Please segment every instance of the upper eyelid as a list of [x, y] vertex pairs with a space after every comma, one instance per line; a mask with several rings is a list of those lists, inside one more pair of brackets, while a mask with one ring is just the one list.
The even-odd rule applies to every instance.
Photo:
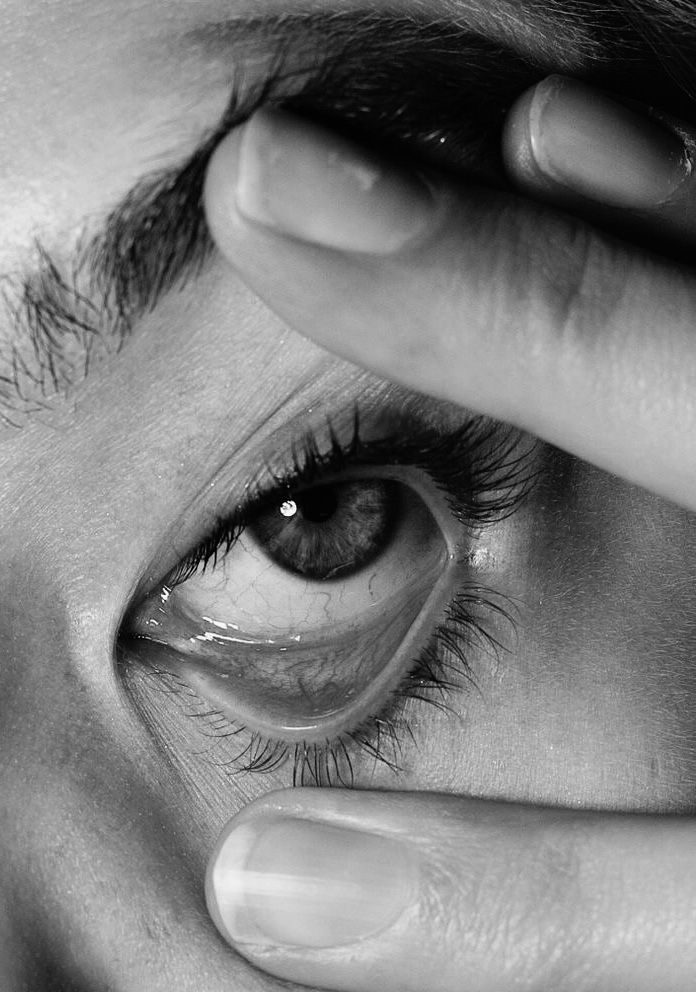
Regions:
[[462, 541], [462, 526], [452, 513], [446, 495], [425, 479], [405, 470], [405, 466], [358, 462], [318, 476], [315, 482], [304, 482], [295, 487], [289, 478], [287, 483], [250, 496], [249, 500], [237, 514], [226, 520], [222, 519], [208, 541], [200, 542], [169, 575], [163, 584], [172, 588], [184, 582], [201, 567], [215, 566], [220, 558], [227, 554], [257, 514], [268, 507], [278, 504], [284, 495], [296, 496], [305, 488], [311, 488], [315, 485], [337, 484], [369, 478], [392, 479], [412, 488], [423, 501], [440, 528], [451, 558], [455, 558]]
[[[368, 441], [361, 441], [359, 417], [355, 410], [351, 439], [342, 443], [329, 424], [327, 444], [323, 450], [315, 435], [305, 433], [301, 440], [290, 445], [291, 465], [280, 473], [268, 468], [251, 486], [244, 486], [245, 500], [229, 513], [221, 514], [205, 536], [180, 558], [161, 583], [171, 587], [185, 581], [203, 564], [214, 563], [228, 552], [254, 514], [291, 492], [349, 471], [357, 474], [371, 468], [397, 477], [399, 467], [420, 467], [432, 482], [432, 487], [419, 486], [413, 477], [401, 479], [413, 486], [422, 498], [436, 490], [442, 494], [443, 504], [428, 505], [442, 532], [451, 556], [455, 555], [466, 533], [471, 534], [487, 524], [508, 516], [525, 499], [534, 481], [532, 467], [534, 446], [526, 446], [518, 453], [519, 433], [480, 417], [469, 417], [458, 428], [441, 434], [412, 423], [399, 434]], [[437, 477], [437, 461], [444, 455], [441, 478]], [[300, 457], [295, 447], [304, 441], [305, 449]], [[461, 468], [454, 469], [450, 463], [457, 457]]]

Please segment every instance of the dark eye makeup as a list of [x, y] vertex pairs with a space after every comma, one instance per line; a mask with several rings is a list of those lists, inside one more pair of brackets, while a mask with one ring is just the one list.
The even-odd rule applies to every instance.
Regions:
[[530, 454], [514, 431], [476, 417], [443, 432], [411, 421], [395, 434], [363, 438], [357, 411], [350, 438], [340, 439], [329, 424], [325, 441], [308, 432], [290, 446], [285, 470], [269, 470], [247, 492], [246, 500], [221, 516], [216, 525], [126, 614], [119, 640], [119, 658], [125, 686], [146, 687], [177, 700], [209, 742], [207, 757], [237, 772], [267, 772], [289, 766], [294, 784], [353, 784], [355, 761], [367, 757], [398, 771], [401, 741], [410, 734], [410, 707], [422, 702], [447, 710], [449, 698], [473, 680], [467, 657], [474, 642], [497, 648], [490, 621], [509, 616], [504, 598], [479, 583], [470, 561], [479, 535], [515, 511], [531, 486]]

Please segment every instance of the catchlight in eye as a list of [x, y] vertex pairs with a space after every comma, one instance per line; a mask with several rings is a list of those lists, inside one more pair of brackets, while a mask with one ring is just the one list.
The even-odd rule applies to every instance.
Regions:
[[360, 724], [392, 694], [431, 632], [436, 618], [452, 591], [453, 543], [441, 522], [452, 518], [440, 493], [410, 472], [394, 468], [389, 475], [340, 478], [272, 496], [254, 511], [223, 553], [199, 564], [177, 583], [166, 585], [140, 607], [130, 626], [136, 635], [151, 642], [153, 650], [166, 652], [168, 669], [176, 669], [196, 691], [229, 718], [261, 733], [291, 741], [325, 740]]

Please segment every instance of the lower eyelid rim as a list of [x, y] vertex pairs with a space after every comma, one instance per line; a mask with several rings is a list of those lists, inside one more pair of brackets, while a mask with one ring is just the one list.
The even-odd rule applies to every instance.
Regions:
[[420, 609], [417, 616], [388, 663], [349, 707], [341, 709], [334, 719], [320, 718], [315, 721], [282, 726], [275, 722], [266, 722], [255, 714], [244, 713], [238, 706], [232, 709], [224, 691], [218, 688], [213, 675], [208, 676], [204, 671], [172, 656], [168, 658], [167, 665], [228, 720], [235, 725], [243, 725], [248, 731], [275, 740], [280, 740], [290, 745], [305, 743], [312, 745], [339, 738], [364, 723], [375, 711], [383, 708], [384, 702], [398, 687], [408, 666], [404, 664], [405, 657], [411, 661], [418, 656], [432, 636], [434, 624], [427, 621], [440, 616], [452, 598], [453, 590], [461, 584], [457, 559], [450, 555], [448, 563]]

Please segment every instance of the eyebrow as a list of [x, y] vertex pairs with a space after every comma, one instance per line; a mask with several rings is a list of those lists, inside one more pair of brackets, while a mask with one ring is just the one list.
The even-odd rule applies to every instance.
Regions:
[[[189, 38], [204, 49], [278, 52], [267, 76], [241, 93], [235, 85], [225, 114], [180, 166], [144, 176], [111, 211], [95, 235], [83, 237], [66, 264], [38, 243], [31, 265], [22, 277], [0, 277], [0, 297], [11, 332], [0, 353], [0, 420], [17, 427], [85, 379], [98, 356], [120, 352], [140, 318], [152, 311], [170, 290], [183, 287], [202, 272], [214, 251], [203, 212], [203, 187], [208, 161], [219, 140], [261, 103], [273, 100], [355, 137], [425, 161], [491, 185], [506, 186], [499, 150], [499, 131], [505, 111], [520, 92], [553, 69], [543, 57], [538, 60], [476, 33], [457, 21], [361, 11], [334, 13], [324, 11], [240, 19], [198, 28]], [[289, 82], [304, 69], [301, 91], [287, 97]], [[596, 68], [602, 61], [594, 41], [588, 54]], [[635, 51], [631, 57], [631, 84], [635, 90]]]
[[31, 267], [21, 276], [0, 277], [0, 301], [11, 336], [0, 347], [0, 423], [21, 428], [30, 416], [50, 408], [51, 401], [83, 381], [98, 358], [119, 352], [130, 337], [137, 320], [155, 308], [164, 295], [177, 284], [182, 287], [201, 271], [212, 249], [203, 214], [202, 193], [206, 164], [220, 136], [214, 131], [180, 167], [149, 174], [131, 188], [92, 236], [83, 235], [66, 264], [39, 242], [35, 246]]

